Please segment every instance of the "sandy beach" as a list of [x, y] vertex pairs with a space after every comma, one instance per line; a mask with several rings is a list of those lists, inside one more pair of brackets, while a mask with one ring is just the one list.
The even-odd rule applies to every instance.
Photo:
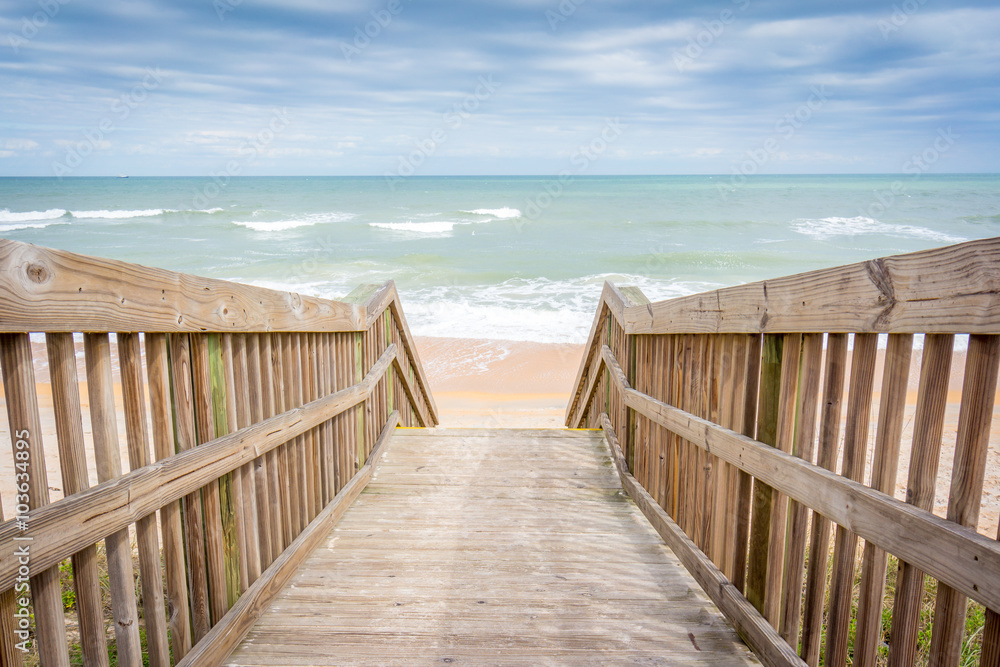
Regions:
[[[449, 427], [511, 428], [547, 428], [563, 426], [565, 411], [584, 349], [581, 344], [555, 344], [509, 341], [419, 337], [416, 342], [438, 408], [441, 425]], [[954, 357], [944, 432], [935, 512], [943, 516], [946, 512], [953, 455], [959, 417], [958, 410], [966, 354], [959, 352]], [[51, 394], [42, 346], [36, 343], [36, 374], [49, 488], [52, 501], [62, 496]], [[984, 534], [995, 537], [1000, 516], [1000, 408], [995, 408], [979, 529]], [[917, 348], [913, 353], [895, 496], [904, 499], [906, 483], [921, 351]], [[10, 517], [13, 508], [12, 497], [13, 463], [5, 405], [0, 424], [0, 437], [6, 445], [0, 449], [0, 489], [5, 517]], [[869, 436], [867, 477], [870, 473], [878, 411], [876, 396]], [[85, 437], [91, 439], [86, 383], [80, 385]], [[129, 470], [123, 416], [119, 413], [119, 436], [124, 470]], [[88, 457], [91, 483], [97, 484], [95, 464], [91, 453]], [[880, 350], [876, 386], [880, 383], [884, 352]], [[81, 351], [79, 373], [83, 376], [83, 356]]]

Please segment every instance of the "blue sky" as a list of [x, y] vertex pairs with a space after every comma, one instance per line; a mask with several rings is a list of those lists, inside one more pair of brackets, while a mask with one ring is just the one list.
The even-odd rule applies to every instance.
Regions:
[[702, 174], [907, 172], [1000, 172], [1000, 9], [995, 2], [728, 0], [708, 3], [611, 0], [511, 0], [507, 2], [436, 2], [428, 0], [101, 0], [0, 0], [0, 175], [59, 175], [358, 174], [554, 174], [564, 170], [592, 174]]

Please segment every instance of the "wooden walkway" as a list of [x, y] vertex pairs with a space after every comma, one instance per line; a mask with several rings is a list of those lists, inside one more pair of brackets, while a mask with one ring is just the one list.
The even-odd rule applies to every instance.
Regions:
[[229, 665], [460, 664], [756, 664], [754, 657], [622, 490], [605, 441], [598, 431], [397, 429], [374, 479], [225, 663]]

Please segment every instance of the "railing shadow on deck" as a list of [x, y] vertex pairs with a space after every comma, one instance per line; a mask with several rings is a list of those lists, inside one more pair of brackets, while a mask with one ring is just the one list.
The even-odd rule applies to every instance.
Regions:
[[[914, 665], [918, 632], [924, 632], [925, 574], [937, 582], [928, 659], [931, 664], [958, 665], [969, 597], [985, 606], [981, 665], [1000, 665], [1000, 543], [976, 532], [1000, 359], [1000, 239], [988, 239], [651, 303], [636, 288], [605, 285], [566, 416], [567, 426], [603, 428], [615, 454], [624, 485], [668, 543], [765, 664], [819, 664], [822, 654], [826, 665], [873, 665], [878, 658], [892, 665]], [[969, 334], [947, 517], [932, 514], [955, 334]], [[905, 503], [894, 498], [914, 334], [924, 335]], [[888, 334], [881, 386], [875, 386], [879, 334]], [[894, 594], [886, 592], [888, 554], [898, 560]], [[875, 425], [871, 476], [864, 479], [870, 425]], [[852, 361], [845, 394], [848, 355]], [[873, 421], [873, 393], [879, 396]]]
[[[361, 287], [339, 302], [192, 276], [0, 239], [0, 357], [17, 477], [16, 516], [0, 522], [0, 663], [21, 665], [20, 643], [31, 631], [42, 666], [70, 664], [58, 566], [71, 558], [83, 661], [88, 665], [109, 664], [97, 545], [104, 541], [118, 663], [139, 666], [145, 651], [152, 666], [218, 664], [372, 476], [372, 461], [394, 426], [435, 426], [437, 412], [393, 283]], [[43, 445], [39, 406], [33, 355], [47, 355], [64, 499], [50, 503]], [[85, 437], [76, 358], [81, 334], [92, 436]], [[115, 393], [122, 397], [130, 473], [122, 475]], [[136, 588], [129, 528], [137, 541], [140, 590]], [[112, 372], [112, 343], [117, 342], [120, 385]], [[90, 488], [88, 462], [96, 467], [99, 484]], [[38, 344], [29, 335], [44, 333], [44, 353]]]

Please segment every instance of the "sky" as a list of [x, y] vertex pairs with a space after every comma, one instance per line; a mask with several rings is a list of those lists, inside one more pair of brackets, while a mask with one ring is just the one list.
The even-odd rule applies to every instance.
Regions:
[[1000, 172], [1000, 9], [994, 1], [945, 3], [932, 0], [727, 0], [715, 2], [668, 2], [616, 0], [511, 0], [504, 2], [406, 0], [0, 0], [0, 176], [201, 175], [325, 175], [558, 174], [678, 174]]

